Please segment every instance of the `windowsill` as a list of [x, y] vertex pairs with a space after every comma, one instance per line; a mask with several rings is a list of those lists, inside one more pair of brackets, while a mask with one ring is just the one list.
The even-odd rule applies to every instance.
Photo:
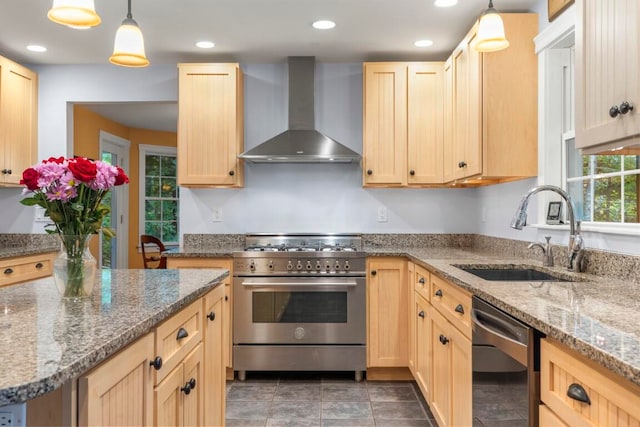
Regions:
[[[619, 235], [632, 236], [640, 236], [640, 224], [613, 224], [591, 223], [581, 223], [581, 232], [591, 232], [595, 233]], [[541, 223], [537, 224], [531, 224], [530, 226], [535, 228], [549, 230], [564, 230], [569, 231], [570, 228], [568, 224], [554, 225]]]

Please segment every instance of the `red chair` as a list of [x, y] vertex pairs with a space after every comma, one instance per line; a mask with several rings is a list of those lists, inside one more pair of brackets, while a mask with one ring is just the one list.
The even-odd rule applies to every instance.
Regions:
[[[166, 249], [162, 242], [157, 238], [153, 236], [147, 235], [141, 235], [140, 238], [144, 267], [146, 269], [166, 269], [166, 257], [161, 256], [161, 253], [166, 250]], [[151, 249], [146, 245], [155, 245], [158, 249]], [[158, 263], [156, 267], [151, 266], [156, 262]], [[147, 257], [147, 252], [153, 252]]]

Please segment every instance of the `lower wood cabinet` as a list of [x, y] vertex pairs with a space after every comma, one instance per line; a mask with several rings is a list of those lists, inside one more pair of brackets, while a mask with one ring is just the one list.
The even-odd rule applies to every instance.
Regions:
[[407, 310], [409, 299], [408, 285], [406, 277], [407, 266], [405, 257], [371, 257], [367, 261], [367, 367], [408, 367], [409, 339]]
[[206, 399], [204, 410], [204, 426], [223, 426], [225, 419], [225, 407], [226, 385], [225, 361], [228, 353], [225, 343], [225, 326], [224, 322], [226, 306], [225, 299], [225, 287], [219, 286], [206, 295], [203, 300], [205, 317], [204, 336], [204, 357], [206, 361], [204, 368], [204, 392]]
[[49, 276], [53, 274], [53, 261], [57, 254], [54, 252], [52, 253], [47, 253], [27, 256], [8, 258], [0, 260], [0, 272], [3, 272], [0, 276], [0, 286], [10, 285], [26, 281]]
[[431, 400], [432, 356], [431, 348], [432, 344], [431, 339], [431, 308], [429, 302], [424, 299], [417, 291], [414, 292], [415, 300], [413, 313], [416, 335], [415, 344], [416, 352], [414, 377], [423, 395], [424, 399], [428, 402]]
[[[541, 365], [540, 369], [541, 387], [541, 399], [544, 405], [540, 407], [540, 425], [577, 426], [640, 426], [640, 387], [598, 365], [594, 362], [561, 344], [549, 339], [542, 339], [540, 347]], [[554, 420], [546, 425], [542, 422], [546, 420]]]

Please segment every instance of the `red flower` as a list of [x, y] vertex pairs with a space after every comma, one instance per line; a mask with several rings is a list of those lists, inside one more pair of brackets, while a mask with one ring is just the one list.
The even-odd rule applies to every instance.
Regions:
[[122, 185], [126, 183], [129, 183], [129, 179], [128, 177], [122, 168], [118, 166], [116, 166], [116, 167], [118, 171], [118, 175], [116, 176], [114, 185], [117, 186]]
[[61, 156], [61, 157], [56, 158], [54, 157], [50, 157], [49, 159], [41, 161], [43, 162], [41, 163], [54, 163], [61, 164], [64, 162], [65, 158]]
[[39, 176], [38, 172], [33, 168], [28, 168], [23, 171], [23, 179], [20, 180], [20, 184], [26, 186], [29, 190], [34, 191], [39, 188], [37, 183]]
[[88, 182], [92, 180], [96, 177], [97, 173], [97, 168], [95, 163], [85, 158], [79, 158], [75, 158], [69, 161], [69, 165], [68, 166], [74, 177], [80, 181], [84, 182]]

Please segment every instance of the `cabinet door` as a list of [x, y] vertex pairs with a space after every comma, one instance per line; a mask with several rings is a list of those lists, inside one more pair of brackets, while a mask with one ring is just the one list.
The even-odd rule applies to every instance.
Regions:
[[[183, 379], [183, 425], [188, 426], [204, 426], [204, 399], [206, 383], [204, 375], [204, 366], [203, 345], [199, 344], [185, 359], [183, 365], [183, 370], [184, 374]], [[219, 402], [208, 400], [207, 405], [219, 405]], [[191, 387], [190, 392], [186, 393], [187, 384]], [[207, 364], [212, 361], [207, 360]]]
[[449, 347], [440, 341], [440, 337], [447, 337], [449, 328], [446, 320], [435, 310], [433, 310], [429, 319], [430, 336], [431, 340], [432, 362], [431, 374], [432, 378], [429, 406], [439, 426], [451, 426], [451, 419], [450, 415], [452, 406], [451, 397], [451, 384], [450, 380], [451, 368], [450, 354]]
[[189, 186], [242, 186], [243, 173], [241, 161], [237, 157], [243, 148], [242, 74], [238, 64], [179, 64], [178, 137], [178, 185]]
[[450, 380], [451, 386], [451, 400], [452, 404], [451, 421], [451, 426], [467, 426], [472, 425], [472, 345], [470, 339], [465, 336], [449, 323], [450, 326], [447, 338], [451, 341], [446, 345], [450, 346], [451, 358]]
[[449, 182], [455, 180], [455, 173], [457, 170], [457, 164], [456, 160], [457, 156], [454, 145], [455, 144], [454, 135], [453, 98], [454, 94], [453, 89], [453, 60], [450, 56], [444, 64], [444, 87], [443, 110], [443, 182]]
[[153, 422], [153, 381], [151, 373], [150, 361], [153, 356], [154, 348], [154, 334], [147, 334], [88, 373], [80, 377], [78, 381], [78, 425], [131, 426], [151, 426]]
[[211, 426], [223, 425], [225, 417], [225, 403], [226, 377], [224, 361], [227, 353], [223, 339], [223, 322], [225, 306], [224, 299], [224, 286], [220, 285], [204, 297], [205, 326], [204, 331], [204, 355], [206, 362], [204, 380], [204, 397], [206, 402], [204, 416], [204, 424]]
[[183, 392], [181, 390], [184, 384], [183, 366], [180, 364], [164, 378], [162, 382], [155, 387], [154, 394], [154, 402], [155, 426], [179, 426], [183, 425], [182, 421], [184, 418]]
[[19, 185], [23, 170], [36, 163], [37, 152], [37, 74], [22, 66], [0, 57], [0, 147], [0, 168], [2, 172], [0, 176], [0, 184]]
[[375, 257], [368, 260], [368, 270], [367, 303], [368, 315], [367, 367], [406, 367], [408, 360], [408, 318], [407, 314], [408, 300], [408, 295], [406, 275], [406, 262], [404, 258], [382, 257]]
[[[575, 142], [577, 148], [589, 147], [612, 141], [616, 141], [640, 134], [640, 83], [636, 72], [640, 67], [640, 3], [636, 0], [622, 0], [594, 1], [578, 0], [577, 3], [575, 88], [576, 92], [576, 135]], [[609, 113], [611, 106], [620, 106], [625, 100], [635, 107], [633, 111], [613, 117]]]
[[439, 62], [431, 62], [429, 63], [413, 63], [408, 66], [408, 83], [407, 142], [408, 184], [438, 184], [443, 182], [443, 99], [444, 95], [443, 82], [443, 64]]
[[430, 386], [432, 360], [431, 349], [430, 323], [431, 309], [430, 304], [420, 295], [414, 291], [415, 298], [414, 309], [412, 313], [416, 327], [416, 367], [414, 377], [426, 401], [430, 401], [430, 396], [431, 384]]
[[411, 308], [415, 307], [416, 301], [416, 295], [414, 290], [415, 276], [415, 264], [412, 262], [407, 262], [407, 277], [408, 285], [407, 287], [409, 304], [408, 317], [409, 315], [408, 324], [408, 366], [415, 379], [416, 375], [417, 339], [417, 334], [415, 313]]
[[456, 179], [461, 179], [482, 173], [482, 54], [476, 51], [471, 47], [477, 37], [473, 29], [469, 34], [452, 54], [453, 80], [453, 110], [454, 174]]
[[363, 174], [364, 185], [406, 185], [407, 128], [407, 68], [405, 63], [364, 63], [364, 96], [363, 141], [364, 145]]

